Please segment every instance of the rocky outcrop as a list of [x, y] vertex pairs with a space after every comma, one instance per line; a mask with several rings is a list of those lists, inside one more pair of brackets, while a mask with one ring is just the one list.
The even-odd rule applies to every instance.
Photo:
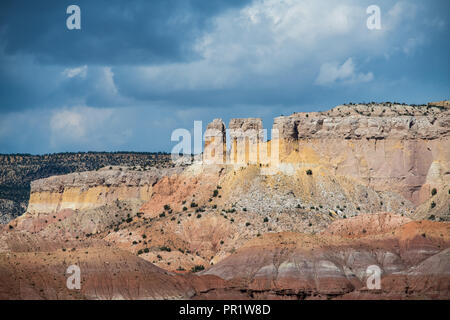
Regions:
[[445, 101], [432, 102], [428, 103], [429, 108], [430, 107], [436, 106], [439, 107], [450, 108], [450, 101], [447, 100]]
[[245, 165], [250, 163], [255, 164], [259, 163], [259, 148], [264, 139], [262, 120], [259, 118], [249, 118], [245, 119], [231, 119], [229, 125], [229, 131], [231, 143], [231, 147], [229, 159], [232, 164]]
[[[346, 176], [378, 191], [390, 191], [400, 194], [417, 205], [427, 201], [433, 188], [443, 189], [450, 184], [450, 112], [445, 103], [433, 103], [426, 106], [413, 106], [386, 103], [384, 104], [349, 105], [338, 106], [326, 112], [296, 113], [292, 115], [275, 118], [272, 133], [272, 140], [267, 143], [263, 141], [262, 124], [259, 119], [231, 119], [229, 127], [231, 142], [231, 151], [227, 163], [244, 165], [253, 164], [268, 165], [275, 172], [280, 171], [317, 168], [317, 170], [337, 176]], [[269, 153], [271, 161], [267, 163], [261, 161], [264, 151]], [[238, 141], [248, 141], [239, 145]], [[251, 136], [250, 140], [243, 135]]]
[[204, 136], [205, 142], [203, 156], [203, 162], [206, 164], [224, 164], [226, 161], [226, 136], [225, 125], [221, 119], [215, 119], [210, 123], [209, 123], [205, 132]]
[[[80, 152], [78, 153], [60, 153], [40, 155], [20, 154], [0, 154], [0, 223], [6, 223], [24, 213], [27, 207], [30, 194], [30, 182], [39, 179], [76, 172], [94, 171], [107, 166], [126, 166], [144, 170], [150, 167], [172, 167], [170, 154], [163, 153], [115, 152]], [[12, 205], [10, 201], [14, 202]]]
[[151, 168], [147, 171], [135, 171], [128, 168], [112, 167], [95, 171], [76, 173], [37, 180], [31, 183], [31, 193], [27, 213], [32, 215], [42, 213], [51, 214], [65, 209], [78, 210], [83, 210], [92, 209], [112, 203], [117, 200], [120, 201], [131, 201], [142, 202], [150, 199], [151, 189], [158, 179], [173, 172], [182, 170], [178, 168], [170, 169], [161, 169]]

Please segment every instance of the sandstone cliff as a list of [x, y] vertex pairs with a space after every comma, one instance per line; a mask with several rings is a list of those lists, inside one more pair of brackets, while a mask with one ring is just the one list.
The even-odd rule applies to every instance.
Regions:
[[147, 171], [135, 171], [128, 168], [112, 167], [95, 171], [76, 173], [36, 180], [31, 183], [31, 193], [27, 213], [31, 214], [44, 213], [55, 213], [63, 209], [82, 210], [91, 209], [111, 203], [117, 200], [124, 201], [124, 200], [141, 202], [149, 200], [152, 186], [159, 178], [172, 172], [176, 172], [177, 169], [161, 169], [151, 168]]
[[[260, 119], [232, 119], [228, 128], [232, 139], [227, 159], [229, 164], [240, 165], [257, 164], [268, 165], [272, 172], [292, 172], [299, 169], [305, 170], [313, 168], [331, 175], [350, 178], [377, 191], [393, 191], [418, 205], [430, 199], [432, 188], [445, 189], [450, 185], [450, 109], [442, 102], [423, 106], [414, 106], [391, 104], [342, 105], [325, 112], [300, 113], [275, 118], [272, 131], [272, 140], [267, 142], [262, 141], [262, 124]], [[267, 163], [260, 160], [267, 152], [270, 159]], [[238, 142], [245, 140], [239, 149]]]

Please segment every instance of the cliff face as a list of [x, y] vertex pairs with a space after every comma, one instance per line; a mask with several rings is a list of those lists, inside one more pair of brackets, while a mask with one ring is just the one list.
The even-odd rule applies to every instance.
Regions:
[[[430, 193], [433, 188], [442, 189], [450, 184], [450, 109], [442, 102], [423, 106], [414, 106], [386, 104], [352, 105], [342, 105], [325, 112], [301, 113], [275, 118], [272, 133], [272, 141], [265, 143], [262, 139], [262, 124], [260, 119], [231, 119], [229, 127], [231, 140], [231, 153], [227, 155], [228, 163], [242, 165], [253, 163], [265, 164], [261, 156], [268, 152], [270, 157], [269, 166], [275, 170], [295, 170], [299, 168], [316, 168], [333, 175], [349, 177], [378, 191], [391, 191], [401, 194], [407, 199], [418, 205], [430, 198]], [[246, 141], [239, 146], [238, 141]]]
[[221, 119], [215, 119], [210, 123], [208, 125], [206, 131], [204, 135], [205, 139], [204, 152], [203, 159], [205, 163], [210, 164], [216, 163], [220, 164], [225, 163], [226, 159], [226, 136], [225, 125]]
[[170, 160], [171, 158], [169, 154], [160, 153], [116, 152], [112, 153], [102, 152], [82, 152], [78, 153], [61, 153], [41, 155], [17, 154], [0, 154], [0, 224], [5, 223], [25, 213], [30, 195], [30, 182], [39, 179], [76, 172], [81, 172], [97, 170], [103, 167], [110, 166], [124, 166], [145, 168], [152, 167], [167, 167], [171, 165]]
[[140, 202], [147, 201], [151, 195], [152, 185], [161, 177], [168, 173], [177, 170], [165, 169], [158, 169], [152, 168], [148, 171], [138, 172], [117, 167], [110, 169], [106, 168], [98, 171], [94, 171], [77, 173], [37, 180], [31, 183], [31, 193], [27, 213], [32, 215], [42, 213], [50, 214], [58, 212], [65, 209], [78, 210], [85, 210], [97, 208], [111, 203], [115, 201], [133, 201]]
[[275, 119], [273, 127], [279, 129], [280, 143], [280, 162], [297, 163], [304, 165], [321, 166], [329, 169], [335, 174], [354, 178], [377, 190], [384, 191], [390, 190], [399, 193], [416, 204], [420, 204], [430, 197], [430, 190], [435, 187], [440, 188], [450, 183], [449, 171], [450, 167], [450, 108], [424, 107], [369, 105], [340, 106], [324, 113], [295, 114], [289, 117], [280, 117]]

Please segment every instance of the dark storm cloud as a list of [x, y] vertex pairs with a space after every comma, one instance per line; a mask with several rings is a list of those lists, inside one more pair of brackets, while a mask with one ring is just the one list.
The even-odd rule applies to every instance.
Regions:
[[[85, 64], [115, 65], [120, 64], [148, 64], [175, 61], [184, 61], [195, 58], [192, 49], [192, 42], [206, 26], [209, 18], [226, 9], [245, 5], [246, 1], [202, 0], [178, 1], [174, 0], [156, 1], [138, 0], [130, 1], [108, 0], [71, 0], [41, 1], [1, 0], [0, 5], [0, 37], [3, 49], [7, 55], [22, 54], [31, 54], [40, 62], [50, 64], [76, 65]], [[66, 9], [71, 3], [81, 7], [81, 30], [74, 31], [66, 29]]]
[[[108, 92], [102, 92], [97, 83], [102, 80], [95, 66], [148, 65], [172, 62], [189, 61], [197, 58], [192, 46], [199, 35], [208, 27], [209, 19], [215, 15], [228, 9], [245, 5], [245, 1], [229, 1], [223, 0], [205, 1], [201, 0], [179, 1], [170, 0], [160, 1], [137, 0], [133, 1], [103, 0], [96, 1], [80, 0], [76, 1], [50, 0], [38, 1], [6, 0], [0, 2], [0, 95], [2, 99], [0, 105], [0, 112], [10, 112], [37, 107], [46, 108], [77, 103], [88, 103], [93, 106], [113, 106], [122, 101]], [[81, 30], [68, 30], [66, 26], [66, 8], [73, 3], [81, 7]], [[84, 65], [89, 65], [88, 76], [82, 79], [77, 78], [67, 79], [61, 75], [66, 68], [78, 67]]]
[[[298, 111], [326, 110], [340, 103], [371, 101], [395, 101], [417, 103], [446, 99], [450, 90], [449, 54], [450, 1], [440, 0], [427, 2], [420, 0], [377, 0], [381, 10], [382, 29], [370, 31], [366, 25], [368, 6], [374, 3], [370, 0], [300, 0], [282, 1], [270, 0], [238, 1], [184, 0], [120, 1], [116, 0], [42, 1], [2, 0], [0, 4], [0, 152], [44, 152], [90, 150], [171, 150], [170, 132], [177, 127], [191, 128], [194, 120], [208, 121], [219, 116], [226, 121], [234, 117], [263, 117], [265, 128], [270, 128], [273, 117]], [[67, 30], [66, 25], [66, 7], [74, 3], [81, 7], [81, 30]]]

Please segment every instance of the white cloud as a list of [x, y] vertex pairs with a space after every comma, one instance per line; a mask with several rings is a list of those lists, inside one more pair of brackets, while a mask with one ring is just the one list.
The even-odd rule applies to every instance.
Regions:
[[[422, 43], [397, 37], [409, 22], [413, 21], [416, 14], [416, 6], [403, 1], [393, 4], [388, 1], [381, 1], [382, 9], [382, 30], [369, 31], [366, 26], [368, 2], [352, 0], [345, 1], [287, 0], [282, 2], [275, 0], [257, 0], [242, 9], [229, 11], [213, 19], [213, 28], [199, 39], [195, 48], [201, 59], [189, 62], [132, 68], [134, 87], [140, 87], [141, 92], [149, 92], [163, 94], [179, 91], [212, 90], [241, 88], [249, 86], [258, 87], [273, 84], [280, 86], [305, 86], [315, 84], [331, 84], [339, 82], [352, 83], [371, 81], [374, 77], [373, 73], [356, 73], [353, 60], [345, 60], [350, 56], [358, 58], [367, 57], [384, 57], [395, 53], [408, 53]], [[332, 64], [328, 61], [345, 61], [343, 65]]]
[[342, 82], [348, 84], [352, 84], [364, 82], [368, 82], [373, 80], [373, 72], [368, 72], [367, 74], [361, 73], [357, 73], [355, 65], [352, 58], [348, 58], [341, 66], [337, 63], [325, 63], [320, 67], [320, 71], [318, 76], [315, 81], [315, 84], [322, 85], [329, 85], [338, 82]]
[[52, 131], [55, 136], [59, 138], [63, 137], [67, 137], [74, 140], [84, 139], [86, 136], [86, 129], [87, 124], [83, 114], [80, 111], [83, 109], [76, 110], [63, 110], [55, 112], [50, 121], [50, 126]]
[[[121, 120], [119, 109], [94, 108], [85, 106], [76, 106], [78, 107], [66, 108], [55, 111], [51, 116], [49, 125], [51, 133], [50, 140], [52, 147], [62, 147], [65, 145], [71, 145], [78, 144], [88, 146], [95, 148], [109, 143], [113, 145], [121, 145], [131, 136], [132, 132], [129, 128], [120, 126]], [[117, 129], [111, 130], [113, 125]]]
[[87, 65], [83, 65], [85, 66], [74, 68], [67, 68], [63, 71], [63, 75], [67, 77], [68, 78], [78, 77], [82, 78], [86, 78], [88, 67]]

